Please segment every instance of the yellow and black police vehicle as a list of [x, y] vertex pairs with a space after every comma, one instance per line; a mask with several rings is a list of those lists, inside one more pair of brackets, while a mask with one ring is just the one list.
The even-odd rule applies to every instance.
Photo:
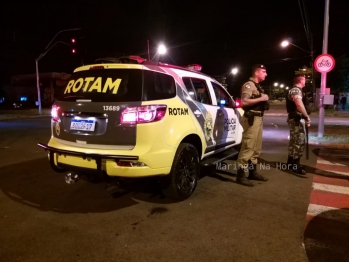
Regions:
[[240, 115], [233, 99], [222, 85], [211, 77], [200, 72], [201, 66], [196, 64], [184, 67], [145, 60], [132, 55], [131, 58], [110, 63], [101, 63], [82, 66], [74, 70], [64, 89], [53, 105], [51, 112], [51, 138], [47, 144], [39, 143], [39, 146], [47, 151], [51, 167], [58, 172], [71, 172], [73, 179], [77, 179], [79, 175], [88, 174], [93, 177], [120, 178], [136, 178], [157, 176], [165, 196], [178, 200], [184, 200], [193, 193], [197, 185], [202, 167], [213, 165], [238, 154], [238, 148], [242, 138], [242, 128], [240, 124]]

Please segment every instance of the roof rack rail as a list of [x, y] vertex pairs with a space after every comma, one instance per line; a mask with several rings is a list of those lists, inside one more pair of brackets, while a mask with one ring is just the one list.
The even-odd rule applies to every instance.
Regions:
[[141, 57], [136, 55], [130, 55], [128, 56], [124, 56], [117, 58], [123, 63], [136, 63], [141, 64], [147, 60]]
[[103, 62], [110, 63], [118, 63], [122, 62], [117, 58], [113, 57], [104, 57], [106, 58], [101, 58], [95, 59], [95, 62], [100, 62], [105, 63]]
[[108, 63], [125, 63], [140, 64], [147, 60], [139, 56], [134, 55], [130, 55], [128, 56], [122, 56], [117, 58], [115, 57], [111, 57], [99, 58], [95, 60], [95, 62]]

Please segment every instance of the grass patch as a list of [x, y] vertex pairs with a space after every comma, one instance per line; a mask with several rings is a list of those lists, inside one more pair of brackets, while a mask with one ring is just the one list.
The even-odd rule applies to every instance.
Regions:
[[309, 130], [309, 142], [322, 143], [343, 144], [349, 144], [349, 126], [337, 125], [325, 125], [324, 128], [324, 134], [322, 138], [318, 138], [318, 131], [317, 127], [310, 127]]

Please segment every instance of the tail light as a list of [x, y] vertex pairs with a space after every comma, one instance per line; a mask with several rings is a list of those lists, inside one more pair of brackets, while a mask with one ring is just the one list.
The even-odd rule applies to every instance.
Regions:
[[59, 107], [58, 107], [55, 105], [53, 105], [51, 109], [51, 116], [53, 121], [58, 121], [59, 119]]
[[132, 107], [128, 107], [124, 109], [121, 115], [120, 123], [123, 124], [137, 124], [154, 122], [159, 121], [165, 116], [167, 107], [166, 105], [146, 105], [148, 106]]

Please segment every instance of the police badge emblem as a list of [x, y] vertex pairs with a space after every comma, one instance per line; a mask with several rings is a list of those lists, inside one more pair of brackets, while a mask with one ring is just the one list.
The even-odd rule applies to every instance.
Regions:
[[60, 126], [58, 122], [56, 122], [55, 127], [55, 131], [57, 136], [61, 135], [60, 134]]
[[212, 138], [211, 140], [213, 133], [213, 120], [211, 115], [208, 111], [206, 114], [206, 118], [204, 124], [204, 129], [205, 137], [206, 141], [213, 140]]

